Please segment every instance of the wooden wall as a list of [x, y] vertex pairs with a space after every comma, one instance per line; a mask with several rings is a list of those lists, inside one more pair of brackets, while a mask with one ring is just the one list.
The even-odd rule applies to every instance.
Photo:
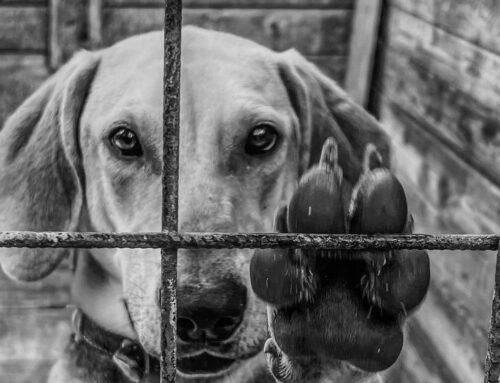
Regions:
[[[0, 0], [0, 126], [14, 109], [77, 49], [107, 46], [125, 37], [142, 32], [161, 29], [163, 25], [163, 0], [104, 0], [100, 8], [100, 0]], [[317, 64], [334, 78], [343, 81], [347, 59], [351, 19], [354, 0], [185, 0], [184, 23], [231, 32], [250, 38], [277, 50], [295, 47]], [[68, 264], [64, 264], [59, 270], [43, 281], [27, 284], [15, 284], [0, 273], [0, 382], [33, 383], [45, 382], [48, 370], [70, 334], [69, 319], [72, 309], [65, 308], [69, 301], [68, 287], [71, 276]]]
[[[490, 0], [388, 0], [383, 20], [383, 35], [379, 44], [379, 54], [372, 91], [372, 108], [382, 121], [394, 141], [394, 162], [409, 194], [419, 233], [498, 233], [500, 229], [500, 39], [500, 2]], [[490, 252], [434, 252], [432, 256], [432, 284], [427, 300], [411, 324], [400, 371], [403, 375], [394, 382], [422, 383], [455, 382], [482, 382], [494, 273], [494, 254]]]

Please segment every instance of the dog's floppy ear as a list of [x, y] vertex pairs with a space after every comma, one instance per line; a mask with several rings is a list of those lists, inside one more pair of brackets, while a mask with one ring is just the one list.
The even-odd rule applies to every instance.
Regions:
[[[6, 122], [0, 133], [0, 231], [73, 231], [77, 229], [82, 203], [82, 169], [79, 163], [78, 134], [79, 118], [99, 60], [98, 53], [84, 52], [79, 53], [43, 84], [41, 88], [23, 103]], [[13, 278], [29, 281], [42, 278], [50, 273], [69, 251], [64, 249], [2, 249], [0, 251], [0, 263], [4, 271]]]
[[371, 142], [375, 144], [378, 150], [382, 154], [385, 164], [389, 165], [389, 140], [375, 119], [365, 110], [351, 100], [344, 90], [334, 81], [323, 74], [316, 66], [309, 62], [299, 53], [295, 50], [291, 49], [280, 54], [279, 72], [287, 89], [291, 102], [297, 114], [301, 127], [301, 173], [313, 164], [319, 161], [322, 145], [326, 138], [333, 136], [337, 141], [339, 149], [339, 160], [344, 172], [344, 177], [354, 185], [360, 173], [363, 155], [366, 145]]

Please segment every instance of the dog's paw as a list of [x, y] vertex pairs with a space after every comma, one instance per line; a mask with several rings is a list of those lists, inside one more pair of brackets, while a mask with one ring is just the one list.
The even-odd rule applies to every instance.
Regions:
[[[279, 307], [290, 307], [303, 302], [309, 302], [313, 300], [318, 287], [318, 280], [314, 269], [315, 259], [307, 256], [303, 251], [292, 249], [257, 249], [255, 252], [250, 264], [250, 279], [253, 290], [258, 297], [269, 304]], [[283, 205], [276, 211], [275, 216], [274, 228], [278, 232], [284, 233], [288, 232], [287, 227], [287, 206]]]
[[[364, 251], [351, 253], [364, 261], [364, 272], [360, 281], [364, 299], [371, 305], [387, 315], [396, 316], [407, 316], [423, 299], [427, 291], [430, 277], [428, 254], [424, 251], [390, 250], [388, 251]], [[349, 232], [360, 234], [410, 234], [413, 230], [413, 218], [408, 212], [406, 195], [403, 187], [395, 175], [382, 165], [382, 159], [374, 145], [369, 144], [365, 151], [363, 172], [354, 188], [349, 209]]]
[[[250, 273], [253, 287], [257, 295], [269, 304], [268, 312], [269, 326], [272, 338], [266, 345], [266, 355], [271, 372], [280, 382], [303, 381], [306, 373], [310, 374], [310, 361], [319, 359], [318, 370], [339, 371], [347, 365], [371, 373], [387, 369], [398, 359], [403, 343], [402, 325], [407, 315], [423, 300], [429, 284], [429, 263], [426, 251], [346, 251], [270, 249], [257, 251], [252, 261]], [[412, 222], [408, 212], [404, 191], [395, 176], [386, 169], [371, 169], [382, 161], [372, 146], [367, 149], [366, 168], [351, 196], [350, 190], [346, 197], [340, 178], [342, 171], [336, 162], [336, 146], [330, 141], [325, 144], [322, 158], [327, 164], [320, 165], [305, 175], [289, 204], [280, 208], [275, 216], [275, 229], [280, 232], [300, 231], [337, 234], [351, 231], [359, 234], [408, 233], [412, 232]], [[320, 381], [307, 374], [307, 381]], [[337, 214], [332, 220], [322, 214]], [[351, 200], [351, 210], [343, 206]]]
[[282, 352], [273, 339], [269, 338], [265, 343], [264, 350], [268, 367], [273, 376], [278, 383], [298, 382], [307, 381], [315, 374], [319, 375], [320, 370], [318, 361], [310, 358], [300, 361], [292, 359]]
[[269, 326], [272, 337], [278, 348], [289, 360], [298, 361], [308, 358], [319, 358], [322, 362], [322, 366], [333, 369], [339, 367], [339, 361], [345, 361], [365, 371], [374, 372], [383, 370], [389, 367], [397, 360], [403, 345], [403, 333], [401, 327], [401, 321], [397, 318], [390, 318], [382, 317], [378, 311], [372, 309], [362, 301], [360, 292], [353, 287], [347, 284], [345, 280], [339, 278], [328, 286], [322, 287], [317, 294], [317, 298], [314, 302], [287, 309], [273, 308], [268, 308]]

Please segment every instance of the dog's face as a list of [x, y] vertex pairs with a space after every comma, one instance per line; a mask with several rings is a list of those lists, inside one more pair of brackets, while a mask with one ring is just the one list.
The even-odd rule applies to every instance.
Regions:
[[[227, 48], [236, 42], [230, 36], [203, 34], [196, 30], [187, 30], [184, 36], [180, 128], [179, 228], [183, 231], [247, 232], [271, 232], [273, 213], [280, 201], [287, 199], [295, 187], [299, 173], [298, 142], [300, 136], [298, 120], [289, 101], [286, 89], [275, 68], [270, 63], [265, 49], [248, 42], [248, 51]], [[158, 231], [161, 227], [161, 216], [163, 59], [161, 50], [162, 36], [157, 34], [146, 40], [138, 38], [136, 42], [145, 54], [125, 61], [122, 57], [132, 57], [124, 52], [136, 48], [129, 44], [104, 52], [82, 115], [80, 143], [86, 183], [86, 199], [91, 231]], [[181, 368], [183, 357], [198, 355], [185, 365], [199, 365], [210, 357], [199, 353], [207, 350], [226, 359], [243, 360], [260, 352], [267, 337], [265, 305], [252, 294], [249, 281], [249, 266], [252, 250], [178, 250], [178, 283], [179, 353]], [[109, 257], [109, 272], [122, 278], [125, 296], [138, 335], [148, 351], [158, 355], [160, 350], [158, 290], [160, 283], [160, 258], [158, 250], [118, 250], [102, 252], [99, 257]], [[221, 366], [229, 360], [219, 360]]]
[[[344, 111], [345, 94], [296, 52], [276, 53], [249, 41], [234, 36], [185, 27], [183, 35], [181, 90], [179, 194], [179, 231], [248, 232], [271, 232], [275, 208], [290, 197], [302, 172], [317, 159], [325, 137], [334, 136], [339, 144], [340, 160], [347, 183], [354, 182], [359, 174], [361, 154], [367, 142], [375, 142], [382, 153], [387, 154], [386, 137], [372, 122], [363, 120], [365, 114], [351, 105]], [[1, 230], [75, 230], [135, 232], [158, 231], [161, 227], [163, 79], [163, 38], [160, 32], [132, 38], [100, 52], [79, 54], [10, 118], [2, 132], [0, 187], [0, 205], [7, 218], [0, 223]], [[253, 252], [249, 250], [178, 250], [178, 365], [181, 378], [219, 380], [251, 365], [268, 337], [265, 305], [255, 297], [250, 287], [249, 264]], [[92, 250], [90, 256], [98, 266], [83, 272], [103, 274], [106, 283], [120, 285], [120, 292], [109, 296], [109, 301], [125, 301], [117, 322], [133, 324], [129, 329], [111, 329], [138, 338], [147, 351], [154, 355], [160, 355], [160, 252], [156, 250], [107, 250]], [[30, 280], [41, 278], [53, 270], [66, 253], [56, 250], [23, 250], [18, 255], [4, 250], [0, 255], [3, 268], [15, 278]], [[80, 298], [92, 303], [92, 296]]]

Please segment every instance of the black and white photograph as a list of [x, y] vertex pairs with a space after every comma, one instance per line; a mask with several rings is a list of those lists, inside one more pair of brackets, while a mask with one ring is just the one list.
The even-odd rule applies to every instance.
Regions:
[[0, 383], [499, 383], [500, 373], [500, 3], [495, 0], [0, 0]]

